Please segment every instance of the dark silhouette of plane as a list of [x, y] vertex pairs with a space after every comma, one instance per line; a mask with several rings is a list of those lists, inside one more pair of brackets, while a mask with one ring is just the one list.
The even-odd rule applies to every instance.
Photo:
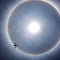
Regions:
[[16, 42], [14, 45], [15, 49], [17, 46]]

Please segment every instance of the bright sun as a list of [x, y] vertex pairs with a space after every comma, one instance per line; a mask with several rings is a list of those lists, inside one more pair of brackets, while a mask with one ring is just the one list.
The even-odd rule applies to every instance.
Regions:
[[28, 26], [28, 31], [32, 33], [36, 33], [39, 32], [40, 28], [40, 26], [38, 22], [31, 22]]

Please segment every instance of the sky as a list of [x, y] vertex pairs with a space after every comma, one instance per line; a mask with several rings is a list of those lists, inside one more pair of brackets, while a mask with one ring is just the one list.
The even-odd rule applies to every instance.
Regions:
[[[18, 48], [22, 50], [23, 51], [27, 52], [28, 53], [32, 53], [32, 54], [44, 52], [46, 50], [50, 49], [57, 41], [58, 35], [60, 38], [60, 34], [57, 35], [58, 32], [59, 34], [60, 30], [60, 23], [59, 19], [60, 21], [60, 17], [57, 13], [56, 10], [55, 10], [50, 6], [47, 4], [40, 2], [41, 3], [36, 2], [38, 3], [35, 2], [34, 4], [32, 3], [22, 4], [21, 6], [17, 7], [17, 8], [12, 14], [9, 22], [10, 22], [8, 26], [8, 30], [11, 38], [14, 44], [16, 42], [18, 44]], [[10, 11], [16, 4], [17, 3], [23, 1], [21, 0], [16, 1], [18, 0], [0, 0], [0, 60], [60, 60], [60, 52], [59, 54], [60, 49], [60, 45], [57, 46], [53, 51], [46, 54], [42, 56], [32, 56], [21, 53], [23, 52], [18, 52], [11, 43], [7, 37], [7, 34], [5, 30], [6, 20], [7, 22], [7, 17]], [[34, 37], [29, 39], [29, 41], [27, 41], [28, 39], [26, 35], [26, 30], [24, 29], [27, 24], [31, 21], [33, 20], [31, 20], [32, 16], [34, 20], [35, 19], [37, 18], [39, 19], [34, 21], [39, 21], [39, 23], [41, 22], [43, 26], [43, 33], [41, 34], [39, 33], [36, 38], [34, 35]], [[59, 6], [60, 0], [48, 0], [51, 2], [54, 4], [55, 4], [55, 5], [58, 9], [59, 11]], [[47, 44], [49, 45], [42, 45], [43, 43]], [[35, 47], [37, 47], [38, 44], [39, 48], [39, 49]], [[48, 40], [46, 39], [50, 39], [50, 41]], [[37, 45], [34, 44], [35, 42]], [[31, 7], [32, 5], [32, 9]], [[52, 12], [54, 13], [51, 13]], [[30, 49], [27, 49], [28, 48]]]

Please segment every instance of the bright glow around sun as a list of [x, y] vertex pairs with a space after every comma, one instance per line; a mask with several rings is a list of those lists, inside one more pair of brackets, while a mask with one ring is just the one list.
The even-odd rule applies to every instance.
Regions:
[[32, 33], [36, 33], [39, 32], [40, 28], [40, 26], [38, 22], [31, 22], [28, 26], [28, 31]]

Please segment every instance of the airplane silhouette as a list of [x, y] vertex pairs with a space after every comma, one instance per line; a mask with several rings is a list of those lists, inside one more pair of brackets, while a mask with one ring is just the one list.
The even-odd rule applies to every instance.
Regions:
[[17, 46], [16, 42], [14, 45], [15, 49]]

